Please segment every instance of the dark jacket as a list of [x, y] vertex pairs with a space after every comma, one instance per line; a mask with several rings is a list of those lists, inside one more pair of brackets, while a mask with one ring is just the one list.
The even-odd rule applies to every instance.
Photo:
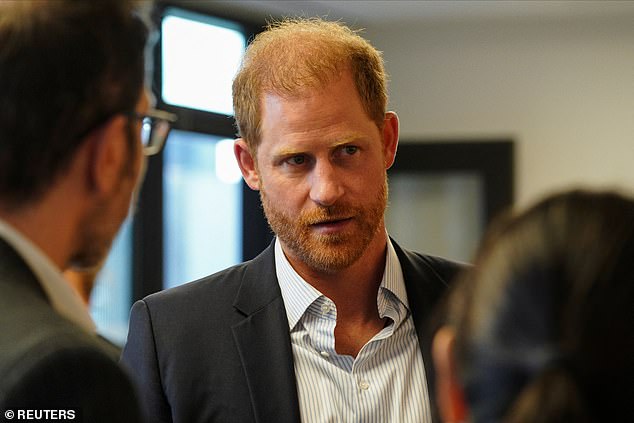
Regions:
[[[151, 295], [133, 305], [128, 340], [121, 359], [134, 376], [141, 392], [141, 399], [150, 421], [187, 423], [202, 422], [299, 422], [300, 416], [288, 321], [275, 270], [274, 249], [272, 245], [253, 260], [230, 268], [195, 282]], [[460, 267], [457, 263], [406, 251], [394, 243], [403, 271], [409, 302], [419, 339], [431, 395], [433, 395], [433, 367], [430, 354], [431, 338], [424, 330], [434, 305]]]
[[[67, 420], [78, 422], [137, 422], [141, 420], [140, 412], [132, 384], [113, 356], [116, 350], [95, 335], [89, 334], [59, 314], [54, 310], [36, 277], [17, 252], [4, 241], [0, 240], [0, 417], [4, 422], [8, 411], [15, 413], [13, 420], [18, 421], [18, 410], [63, 410], [67, 419], [71, 410], [75, 417]], [[40, 421], [63, 420], [59, 412]]]

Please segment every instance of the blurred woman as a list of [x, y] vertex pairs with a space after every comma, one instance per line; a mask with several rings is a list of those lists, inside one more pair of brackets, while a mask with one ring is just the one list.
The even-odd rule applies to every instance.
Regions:
[[498, 422], [634, 422], [634, 274], [634, 201], [616, 193], [573, 191], [551, 196], [519, 215], [499, 221], [486, 237], [476, 258], [475, 266], [462, 276], [449, 298], [446, 311], [446, 324], [435, 336], [433, 356], [437, 371], [438, 404], [444, 421]]

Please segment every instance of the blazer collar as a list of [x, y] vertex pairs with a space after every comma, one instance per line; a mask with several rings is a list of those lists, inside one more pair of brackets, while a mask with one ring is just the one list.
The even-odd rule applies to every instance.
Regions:
[[240, 288], [234, 302], [234, 307], [246, 317], [231, 328], [247, 380], [252, 408], [257, 422], [300, 422], [300, 417], [293, 357], [287, 317], [276, 276], [274, 261], [274, 249], [272, 244], [257, 257], [247, 263]]
[[269, 305], [281, 297], [281, 293], [277, 279], [275, 270], [274, 247], [274, 240], [265, 250], [256, 257], [245, 264], [245, 269], [240, 287], [235, 298], [233, 305], [236, 309], [247, 316], [256, 313]]
[[[241, 285], [234, 302], [234, 307], [244, 315], [245, 319], [232, 327], [234, 337], [248, 382], [252, 405], [257, 421], [298, 422], [300, 418], [293, 358], [288, 321], [275, 271], [274, 248], [273, 243], [257, 257], [247, 263]], [[403, 249], [392, 239], [393, 244], [403, 271], [409, 303], [422, 353], [432, 406], [432, 415], [437, 415], [434, 398], [434, 382], [431, 352], [431, 331], [427, 323], [437, 300], [446, 286], [443, 280], [436, 272], [432, 266], [419, 255]]]

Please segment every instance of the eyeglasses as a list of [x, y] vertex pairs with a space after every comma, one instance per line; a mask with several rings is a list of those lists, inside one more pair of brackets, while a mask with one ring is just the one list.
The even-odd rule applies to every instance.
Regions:
[[177, 120], [177, 115], [160, 110], [150, 109], [147, 113], [143, 114], [132, 112], [128, 114], [128, 116], [142, 121], [141, 138], [144, 155], [149, 156], [154, 155], [160, 152], [164, 145], [171, 128], [171, 124]]

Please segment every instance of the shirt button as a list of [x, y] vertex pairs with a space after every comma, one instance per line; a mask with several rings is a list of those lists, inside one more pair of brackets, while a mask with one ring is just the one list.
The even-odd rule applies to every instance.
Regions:
[[360, 381], [358, 385], [361, 390], [368, 390], [369, 388], [369, 383], [366, 381]]
[[327, 314], [330, 310], [330, 306], [327, 304], [322, 304], [321, 309], [322, 313]]
[[325, 351], [321, 351], [320, 354], [321, 356], [325, 358], [329, 358], [330, 356], [330, 354], [329, 353]]

